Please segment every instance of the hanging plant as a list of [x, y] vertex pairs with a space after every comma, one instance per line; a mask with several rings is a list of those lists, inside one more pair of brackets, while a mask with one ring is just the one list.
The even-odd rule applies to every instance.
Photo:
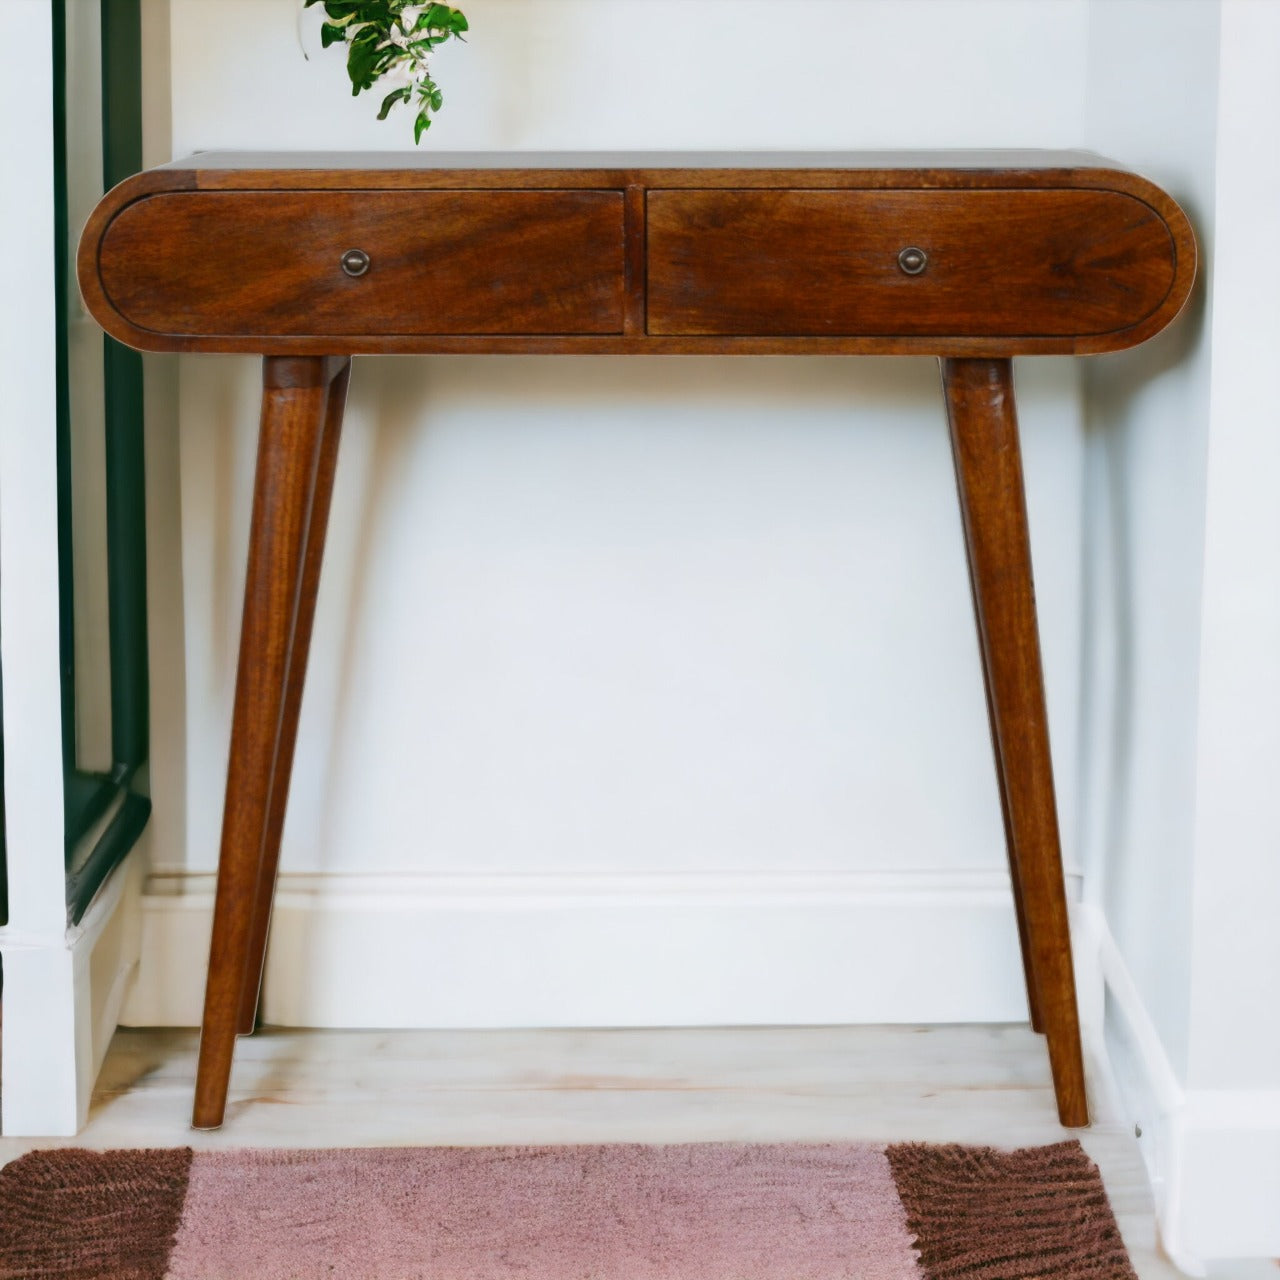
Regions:
[[436, 47], [468, 30], [468, 22], [461, 10], [444, 3], [412, 3], [408, 0], [304, 0], [304, 8], [320, 2], [328, 19], [320, 27], [322, 48], [345, 42], [353, 96], [380, 84], [394, 86], [383, 99], [377, 119], [385, 120], [393, 107], [403, 103], [418, 107], [414, 125], [415, 145], [430, 126], [432, 114], [441, 108], [444, 96], [429, 71], [430, 57]]

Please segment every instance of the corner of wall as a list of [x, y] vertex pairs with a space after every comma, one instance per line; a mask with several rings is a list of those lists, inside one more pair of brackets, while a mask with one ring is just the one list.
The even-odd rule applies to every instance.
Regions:
[[1121, 1120], [1133, 1123], [1152, 1187], [1162, 1245], [1172, 1260], [1190, 1276], [1205, 1276], [1214, 1259], [1271, 1258], [1280, 1252], [1280, 1136], [1280, 1089], [1208, 1090], [1183, 1086], [1124, 960], [1100, 912], [1085, 908], [1096, 944], [1097, 961], [1105, 989], [1101, 1050], [1110, 1079], [1106, 1082], [1119, 1103]]

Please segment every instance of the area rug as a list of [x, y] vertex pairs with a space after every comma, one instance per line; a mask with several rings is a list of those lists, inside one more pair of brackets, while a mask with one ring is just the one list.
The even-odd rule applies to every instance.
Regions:
[[17, 1280], [453, 1280], [1088, 1280], [1135, 1280], [1097, 1169], [1076, 1142], [1009, 1152], [962, 1146], [773, 1144], [540, 1146], [195, 1152], [189, 1149], [92, 1152], [76, 1149], [35, 1151], [0, 1169], [0, 1276]]

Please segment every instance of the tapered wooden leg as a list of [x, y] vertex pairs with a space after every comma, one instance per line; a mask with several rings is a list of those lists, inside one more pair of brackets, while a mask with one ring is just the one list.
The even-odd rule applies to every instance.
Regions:
[[942, 361], [942, 372], [992, 720], [1015, 886], [1021, 897], [1025, 937], [1039, 1013], [1047, 1039], [1060, 1120], [1066, 1126], [1087, 1126], [1088, 1117], [1066, 898], [1054, 793], [1011, 365], [1009, 360], [956, 359]]
[[[1006, 847], [1008, 860], [1031, 1027], [1036, 1032], [1043, 1033], [1044, 1025], [1039, 1005], [1039, 996], [1029, 936], [1025, 898], [1010, 819], [1004, 766], [995, 722], [991, 691], [991, 680], [984, 652], [982, 659], [989, 728], [997, 777]], [[978, 603], [975, 589], [974, 598], [975, 616], [977, 615]]]
[[300, 592], [288, 662], [284, 700], [269, 799], [238, 1027], [239, 1034], [251, 1034], [256, 1021], [278, 864], [323, 557], [325, 540], [351, 363], [345, 360], [329, 386], [309, 523], [306, 536]]
[[[1031, 1026], [1037, 1032], [1043, 1032], [1043, 1022], [1039, 1010], [1039, 998], [1029, 938], [1024, 895], [1011, 825], [1004, 765], [999, 743], [992, 697], [992, 680], [985, 643], [979, 626], [979, 644], [989, 729], [992, 746], [1012, 888]], [[981, 617], [969, 540], [966, 535], [966, 553], [975, 618]], [[960, 477], [957, 469], [957, 484], [960, 489]]]
[[264, 360], [264, 390], [217, 889], [192, 1124], [201, 1129], [216, 1128], [222, 1123], [254, 920], [272, 783], [286, 697], [289, 657], [294, 635], [330, 384], [339, 367], [328, 357], [278, 358]]

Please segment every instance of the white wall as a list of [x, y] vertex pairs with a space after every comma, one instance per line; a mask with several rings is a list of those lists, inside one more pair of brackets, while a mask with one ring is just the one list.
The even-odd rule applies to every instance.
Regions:
[[[516, 905], [576, 874], [606, 895], [618, 875], [647, 876], [664, 902], [702, 872], [721, 879], [729, 950], [748, 947], [760, 926], [731, 877], [767, 876], [778, 892], [856, 901], [833, 927], [856, 939], [888, 894], [917, 904], [887, 964], [845, 942], [840, 975], [799, 929], [787, 951], [791, 987], [817, 984], [805, 1016], [856, 1017], [884, 1007], [877, 970], [901, 963], [914, 975], [895, 1005], [900, 1017], [1022, 1017], [1001, 832], [937, 372], [932, 360], [438, 359], [357, 362], [283, 853], [284, 874], [299, 893], [377, 895], [382, 884], [399, 927], [420, 936], [459, 875]], [[472, 0], [470, 41], [439, 56], [447, 103], [426, 145], [446, 149], [1068, 146], [1079, 142], [1087, 5], [917, 3], [905, 30], [901, 5], [793, 0], [778, 34], [776, 5], [647, 4], [645, 26], [668, 37], [637, 40], [634, 5], [615, 0]], [[156, 754], [174, 786], [155, 785], [154, 887], [200, 913], [216, 858], [256, 428], [257, 362], [189, 357], [178, 362], [182, 526], [152, 531], [181, 550], [182, 625], [152, 655], [163, 668], [181, 641], [186, 717], [157, 727]], [[351, 99], [340, 52], [301, 57], [295, 0], [171, 0], [171, 113], [151, 116], [176, 156], [210, 147], [404, 149], [409, 118], [378, 124], [369, 101]], [[1072, 362], [1024, 361], [1018, 371], [1053, 734], [1069, 865], [1076, 866], [1082, 428]], [[386, 1005], [318, 1009], [278, 962], [267, 978], [267, 1012], [279, 1018], [447, 1019], [446, 1010], [386, 956]], [[681, 977], [672, 972], [669, 1001], [641, 998], [658, 925], [647, 918], [612, 978], [614, 1021], [678, 1017]], [[181, 989], [140, 996], [131, 1017], [195, 1016], [201, 956]], [[173, 898], [154, 896], [151, 920], [167, 936], [200, 937]], [[584, 963], [558, 1017], [580, 1017], [604, 979]], [[753, 1020], [752, 1007], [727, 1000], [711, 1019]], [[937, 903], [951, 903], [961, 924], [937, 937]], [[500, 984], [471, 994], [475, 1019], [500, 995]], [[324, 948], [313, 929], [301, 945], [314, 965]]]
[[[442, 149], [642, 149], [651, 147], [1068, 146], [1078, 142], [1087, 15], [1085, 0], [1029, 5], [1020, 0], [916, 0], [906, 9], [890, 0], [789, 0], [783, 11], [766, 0], [646, 0], [642, 27], [630, 0], [470, 0], [468, 44], [442, 48], [435, 65], [447, 102], [425, 145]], [[215, 147], [404, 149], [411, 146], [411, 118], [378, 124], [368, 94], [353, 99], [339, 50], [300, 57], [296, 0], [172, 0], [173, 144], [176, 154]]]
[[1110, 934], [1108, 1048], [1143, 1142], [1170, 1251], [1191, 1268], [1208, 1257], [1280, 1254], [1280, 1023], [1272, 1012], [1280, 976], [1280, 942], [1272, 920], [1280, 886], [1275, 779], [1280, 773], [1280, 585], [1276, 501], [1280, 464], [1270, 371], [1280, 332], [1272, 305], [1280, 271], [1264, 251], [1280, 198], [1280, 7], [1250, 1], [1106, 4], [1090, 9], [1088, 142], [1150, 172], [1185, 205], [1201, 237], [1203, 284], [1188, 322], [1135, 353], [1093, 366], [1085, 385], [1089, 409], [1085, 597], [1088, 604], [1085, 823], [1086, 896], [1102, 910]]
[[[1280, 7], [1229, 0], [1223, 6], [1222, 37], [1224, 74], [1219, 103], [1214, 302], [1197, 816], [1186, 1150], [1188, 1233], [1193, 1239], [1222, 1239], [1230, 1225], [1236, 1251], [1280, 1253], [1280, 1021], [1275, 1012], [1280, 976], [1280, 932], [1274, 924], [1280, 898], [1280, 814], [1275, 803], [1280, 766], [1280, 506], [1280, 446], [1272, 366], [1280, 341], [1280, 322], [1273, 301], [1280, 286], [1280, 264], [1257, 248], [1273, 231], [1280, 193]], [[1226, 1158], [1241, 1172], [1228, 1182], [1214, 1180], [1211, 1171]]]
[[1084, 518], [1086, 666], [1085, 750], [1090, 770], [1084, 822], [1090, 900], [1100, 903], [1175, 1066], [1184, 1071], [1187, 1060], [1199, 650], [1210, 369], [1207, 287], [1213, 271], [1218, 65], [1218, 10], [1214, 4], [1127, 0], [1124, 4], [1095, 3], [1090, 12], [1086, 138], [1088, 145], [1142, 171], [1166, 187], [1189, 213], [1201, 245], [1200, 285], [1180, 322], [1140, 348], [1086, 364], [1088, 470]]
[[1220, 102], [1211, 405], [1199, 761], [1198, 849], [1194, 943], [1197, 963], [1190, 1003], [1194, 1041], [1188, 1075], [1194, 1086], [1280, 1089], [1280, 1018], [1256, 1015], [1273, 1001], [1280, 968], [1280, 932], [1263, 913], [1240, 910], [1250, 898], [1280, 904], [1280, 815], [1275, 802], [1280, 763], [1280, 586], [1275, 569], [1280, 558], [1280, 444], [1271, 363], [1280, 344], [1280, 322], [1273, 300], [1280, 289], [1280, 263], [1257, 247], [1269, 236], [1280, 201], [1280, 149], [1259, 146], [1253, 121], [1269, 122], [1271, 142], [1280, 141], [1280, 78], [1273, 73], [1280, 53], [1280, 8], [1228, 2], [1223, 11], [1223, 50], [1235, 73], [1223, 83]]

